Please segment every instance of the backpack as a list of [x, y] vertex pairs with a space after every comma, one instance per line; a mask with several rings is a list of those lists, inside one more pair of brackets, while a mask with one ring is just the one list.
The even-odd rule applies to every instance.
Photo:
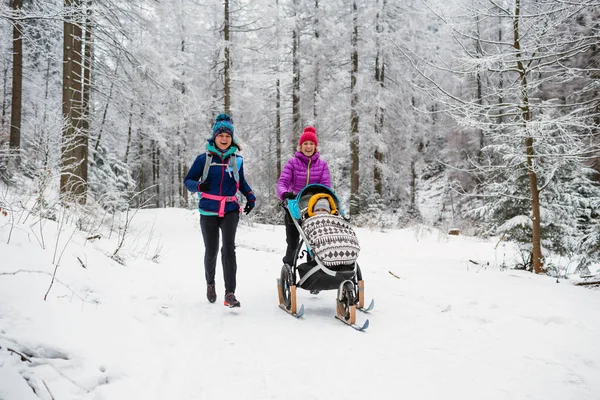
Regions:
[[243, 159], [239, 156], [234, 154], [229, 159], [229, 164], [217, 163], [212, 163], [213, 154], [209, 152], [206, 152], [206, 158], [201, 180], [203, 182], [207, 179], [210, 167], [213, 166], [228, 166], [228, 172], [230, 168], [233, 173], [233, 176], [239, 189], [239, 175], [238, 156], [239, 160], [240, 167]]

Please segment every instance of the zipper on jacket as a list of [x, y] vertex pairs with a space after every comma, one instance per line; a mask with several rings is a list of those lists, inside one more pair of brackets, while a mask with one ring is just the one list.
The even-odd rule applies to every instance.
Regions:
[[[224, 179], [225, 179], [225, 175], [226, 171], [225, 166], [222, 165], [222, 170], [220, 186], [219, 191], [219, 195], [223, 195], [222, 191]], [[221, 157], [222, 164], [224, 164], [225, 163], [223, 159]]]
[[309, 158], [309, 161], [307, 167], [307, 177], [305, 185], [306, 187], [309, 183], [310, 177], [310, 168], [312, 160], [312, 158]]

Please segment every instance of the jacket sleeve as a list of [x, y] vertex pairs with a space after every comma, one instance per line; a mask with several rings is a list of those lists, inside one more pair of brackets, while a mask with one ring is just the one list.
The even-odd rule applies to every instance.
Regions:
[[188, 172], [184, 180], [184, 183], [188, 191], [193, 192], [199, 192], [198, 188], [202, 174], [204, 169], [204, 165], [206, 160], [206, 154], [200, 154], [195, 160]]
[[321, 182], [321, 184], [331, 188], [331, 178], [330, 173], [327, 162], [323, 160], [324, 165], [322, 177]]
[[241, 193], [245, 196], [248, 202], [255, 202], [256, 198], [251, 188], [245, 179], [244, 172], [244, 168], [243, 163], [240, 167], [239, 172], [239, 182], [240, 184], [239, 189]]
[[277, 194], [280, 200], [283, 200], [283, 194], [290, 191], [291, 182], [293, 178], [293, 164], [291, 158], [286, 164], [280, 175], [277, 185]]

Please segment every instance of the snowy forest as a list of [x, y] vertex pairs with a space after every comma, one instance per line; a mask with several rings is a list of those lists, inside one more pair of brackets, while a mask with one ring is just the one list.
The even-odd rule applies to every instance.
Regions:
[[19, 207], [28, 207], [39, 216], [56, 219], [60, 208], [79, 209], [81, 230], [93, 230], [83, 216], [104, 214], [118, 217], [141, 207], [196, 208], [197, 200], [182, 183], [194, 157], [203, 152], [216, 115], [225, 111], [233, 117], [237, 139], [241, 144], [247, 180], [258, 198], [253, 221], [274, 224], [283, 223], [275, 187], [282, 167], [295, 150], [304, 126], [316, 126], [320, 153], [329, 162], [333, 186], [356, 226], [391, 228], [421, 223], [476, 236], [493, 236], [522, 245], [523, 263], [512, 266], [540, 273], [552, 270], [548, 255], [561, 255], [582, 273], [600, 257], [600, 0], [151, 0], [1, 0], [0, 5], [0, 208], [14, 214]]

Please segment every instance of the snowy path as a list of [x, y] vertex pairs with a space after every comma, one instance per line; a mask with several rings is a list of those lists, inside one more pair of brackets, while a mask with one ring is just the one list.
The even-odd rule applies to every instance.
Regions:
[[[284, 245], [283, 226], [241, 225], [238, 232], [238, 296], [243, 306], [239, 310], [222, 307], [222, 276], [218, 265], [217, 285], [219, 298], [216, 304], [206, 302], [202, 263], [203, 249], [196, 212], [180, 210], [147, 210], [135, 221], [140, 227], [154, 223], [154, 234], [160, 233], [163, 253], [159, 264], [144, 260], [130, 261], [125, 267], [110, 263], [88, 248], [74, 246], [74, 255], [84, 252], [91, 265], [84, 272], [65, 262], [60, 277], [98, 301], [96, 307], [67, 298], [56, 288], [50, 301], [24, 300], [15, 283], [38, 294], [47, 285], [47, 277], [2, 277], [0, 288], [0, 340], [15, 345], [59, 349], [68, 354], [68, 361], [53, 364], [59, 375], [39, 368], [35, 371], [51, 389], [56, 399], [257, 399], [337, 399], [394, 398], [421, 399], [600, 399], [600, 350], [596, 344], [600, 333], [600, 293], [517, 271], [473, 267], [468, 259], [496, 263], [495, 243], [439, 235], [435, 232], [407, 230], [386, 233], [358, 230], [362, 250], [360, 260], [366, 284], [366, 299], [376, 298], [376, 309], [369, 315], [358, 313], [358, 319], [370, 318], [371, 326], [362, 334], [335, 320], [335, 291], [325, 291], [316, 296], [299, 289], [298, 298], [307, 311], [300, 321], [278, 309], [276, 287]], [[0, 357], [0, 374], [19, 363]], [[0, 382], [0, 400], [28, 400], [3, 396]], [[18, 249], [5, 246], [1, 250], [17, 253]], [[40, 355], [40, 366], [49, 361]]]

